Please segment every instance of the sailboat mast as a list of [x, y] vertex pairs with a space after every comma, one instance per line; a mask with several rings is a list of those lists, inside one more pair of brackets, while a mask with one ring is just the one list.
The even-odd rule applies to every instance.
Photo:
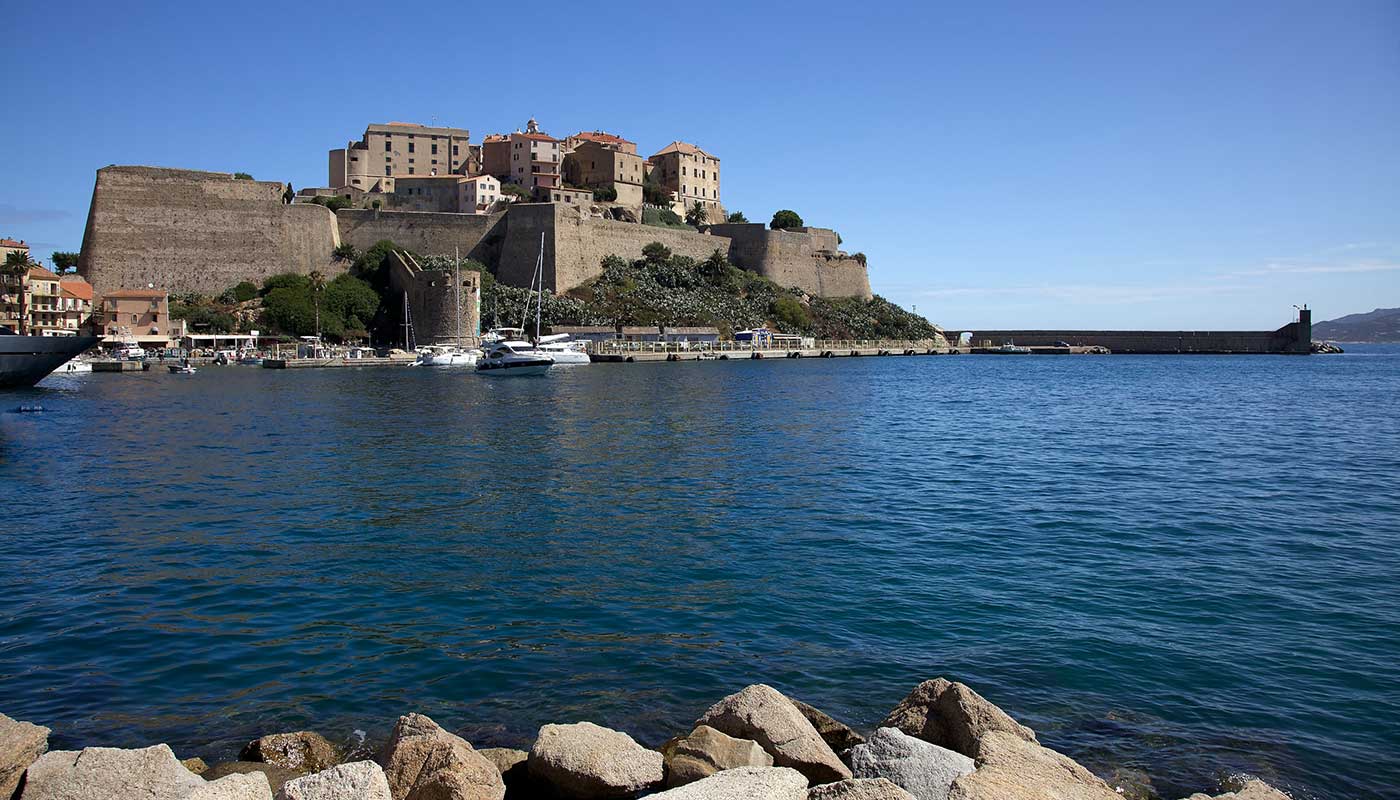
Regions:
[[456, 312], [456, 345], [462, 346], [462, 313], [461, 290], [460, 267], [460, 247], [454, 247], [454, 277]]
[[540, 321], [542, 309], [543, 297], [543, 263], [545, 236], [543, 230], [541, 233], [541, 244], [537, 260], [536, 272], [538, 277], [539, 291], [536, 306], [535, 343], [538, 344], [540, 337]]

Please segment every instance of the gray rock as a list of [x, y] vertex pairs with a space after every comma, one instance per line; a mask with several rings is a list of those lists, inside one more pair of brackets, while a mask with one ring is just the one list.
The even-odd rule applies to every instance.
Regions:
[[52, 751], [43, 755], [28, 768], [22, 796], [24, 800], [111, 800], [130, 797], [145, 800], [182, 800], [205, 782], [181, 765], [167, 745], [160, 744], [148, 748], [127, 750], [112, 748], [92, 747], [79, 751]]
[[897, 729], [885, 727], [877, 730], [867, 743], [853, 748], [850, 754], [852, 769], [855, 776], [861, 778], [885, 778], [913, 795], [918, 800], [947, 800], [952, 783], [957, 777], [973, 772], [976, 763], [971, 758], [905, 734]]
[[1000, 709], [963, 684], [950, 682], [942, 677], [920, 683], [893, 709], [880, 726], [897, 728], [907, 734], [975, 758], [980, 737], [991, 731], [1004, 731], [1032, 743], [1036, 742], [1035, 733], [1029, 728], [1021, 725]]
[[529, 773], [534, 780], [547, 784], [560, 796], [574, 798], [623, 798], [660, 785], [664, 776], [664, 759], [662, 753], [642, 747], [626, 734], [586, 722], [565, 725], [546, 724], [541, 728], [529, 756]]
[[399, 719], [389, 741], [378, 758], [388, 781], [393, 800], [502, 800], [506, 793], [501, 773], [494, 764], [463, 739], [446, 731], [424, 714], [408, 714]]
[[240, 760], [267, 763], [286, 768], [316, 772], [339, 763], [340, 759], [338, 749], [321, 735], [311, 731], [299, 731], [288, 733], [274, 734], [261, 737], [247, 744], [240, 754]]
[[794, 698], [788, 698], [809, 721], [832, 750], [839, 754], [866, 741], [866, 739], [848, 726], [814, 707]]
[[20, 783], [26, 769], [36, 760], [47, 751], [49, 728], [15, 720], [0, 713], [0, 800], [9, 800]]
[[791, 768], [753, 767], [741, 767], [723, 771], [693, 783], [649, 796], [647, 800], [806, 800], [808, 778]]
[[697, 726], [688, 736], [671, 740], [662, 749], [666, 764], [666, 786], [675, 787], [697, 781], [723, 770], [741, 767], [771, 767], [774, 759], [753, 740], [735, 738], [705, 725]]
[[259, 762], [235, 761], [215, 764], [202, 773], [201, 777], [207, 781], [216, 781], [229, 775], [258, 773], [264, 776], [274, 794], [288, 781], [308, 774], [305, 770], [295, 770]]
[[207, 782], [187, 796], [184, 800], [273, 800], [273, 794], [266, 775], [260, 772], [234, 773], [211, 782]]
[[723, 699], [713, 706], [697, 721], [697, 725], [707, 725], [733, 737], [751, 739], [759, 743], [773, 757], [775, 766], [793, 768], [804, 774], [813, 785], [852, 778], [851, 773], [801, 712], [789, 699], [772, 687], [757, 683]]
[[1212, 796], [1201, 793], [1191, 795], [1185, 800], [1291, 800], [1288, 795], [1263, 781], [1255, 778], [1244, 780], [1238, 787], [1226, 787], [1234, 789], [1221, 794]]
[[336, 766], [313, 774], [288, 781], [277, 794], [277, 800], [392, 800], [389, 785], [381, 766], [372, 761], [361, 761]]
[[983, 735], [979, 741], [976, 770], [953, 781], [948, 797], [953, 800], [1120, 800], [1120, 796], [1103, 781], [1066, 756], [1006, 731], [994, 730]]
[[915, 797], [894, 783], [884, 778], [857, 778], [815, 787], [808, 790], [807, 800], [915, 800]]

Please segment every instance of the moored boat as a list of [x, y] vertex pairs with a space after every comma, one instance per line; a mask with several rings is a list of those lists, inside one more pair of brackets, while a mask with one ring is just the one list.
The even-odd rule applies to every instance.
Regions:
[[556, 334], [539, 338], [538, 350], [547, 354], [553, 358], [556, 365], [575, 365], [590, 364], [591, 360], [583, 342], [569, 340], [569, 334]]
[[92, 336], [33, 336], [16, 334], [7, 327], [0, 325], [0, 389], [32, 386], [39, 381], [75, 357], [96, 345], [100, 339]]
[[554, 359], [528, 342], [507, 340], [493, 344], [482, 359], [478, 360], [475, 368], [478, 374], [494, 376], [510, 376], [543, 374], [556, 363]]

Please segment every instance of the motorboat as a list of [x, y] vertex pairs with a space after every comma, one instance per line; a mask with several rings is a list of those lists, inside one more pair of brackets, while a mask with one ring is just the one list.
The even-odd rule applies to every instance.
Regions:
[[65, 363], [53, 372], [57, 374], [80, 374], [93, 372], [93, 366], [90, 359], [82, 358], [76, 358]]
[[187, 362], [185, 363], [167, 365], [168, 370], [174, 374], [194, 374], [197, 372], [197, 368]]
[[458, 367], [470, 367], [476, 365], [481, 355], [481, 351], [459, 347], [454, 345], [429, 345], [418, 348], [418, 358], [411, 366]]
[[553, 357], [526, 341], [514, 340], [499, 341], [490, 346], [483, 357], [477, 361], [475, 368], [478, 374], [494, 376], [538, 375], [543, 374], [556, 363]]
[[137, 344], [133, 343], [129, 343], [122, 346], [115, 351], [115, 357], [120, 360], [132, 360], [136, 361], [145, 360], [148, 354], [144, 349]]
[[586, 343], [581, 341], [573, 341], [569, 339], [569, 334], [556, 334], [539, 338], [538, 349], [552, 357], [557, 365], [578, 365], [592, 363], [586, 348]]
[[1001, 354], [1024, 355], [1033, 353], [1029, 347], [1017, 346], [1010, 342], [1008, 342], [997, 347], [989, 348], [987, 352], [993, 354]]
[[[87, 336], [60, 336], [48, 337], [16, 334], [7, 326], [0, 326], [0, 389], [32, 386], [47, 375], [68, 363], [71, 359], [96, 345], [99, 341], [99, 337]], [[89, 363], [87, 371], [92, 370]]]
[[525, 332], [523, 328], [503, 327], [497, 327], [491, 329], [480, 337], [483, 345], [488, 346], [501, 342], [509, 340], [525, 340]]

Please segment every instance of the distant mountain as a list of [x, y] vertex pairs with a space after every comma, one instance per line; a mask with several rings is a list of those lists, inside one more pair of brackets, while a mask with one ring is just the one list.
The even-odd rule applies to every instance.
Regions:
[[1347, 343], [1400, 343], [1400, 308], [1375, 309], [1371, 312], [1347, 315], [1337, 319], [1316, 323], [1312, 327], [1312, 339], [1320, 341], [1331, 341]]

